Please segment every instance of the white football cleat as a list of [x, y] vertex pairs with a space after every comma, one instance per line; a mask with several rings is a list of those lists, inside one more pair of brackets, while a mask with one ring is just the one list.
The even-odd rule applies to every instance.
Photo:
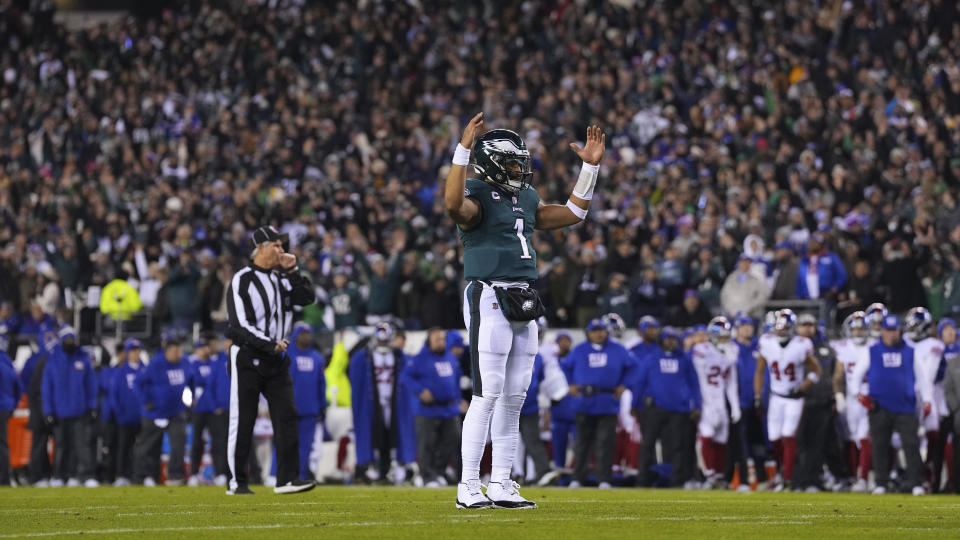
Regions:
[[612, 489], [611, 483], [607, 482], [600, 482], [598, 486], [598, 489], [604, 490], [608, 489]]
[[480, 480], [471, 480], [465, 483], [458, 483], [456, 508], [460, 509], [483, 509], [494, 508], [494, 503], [482, 492]]
[[921, 486], [915, 486], [912, 491], [912, 495], [915, 496], [921, 496], [926, 495], [926, 490]]
[[851, 487], [851, 492], [858, 493], [866, 493], [868, 490], [867, 480], [861, 478], [856, 481]]
[[316, 487], [316, 483], [312, 481], [300, 479], [298, 478], [283, 485], [274, 487], [274, 494], [291, 494], [309, 491]]
[[571, 489], [578, 489], [582, 487], [581, 483], [578, 481], [574, 480], [569, 483], [568, 488]]
[[221, 475], [214, 476], [213, 482], [215, 486], [220, 487], [226, 486], [228, 481], [226, 475]]
[[96, 488], [100, 487], [100, 485], [98, 481], [92, 478], [90, 478], [85, 481], [83, 485], [87, 488]]
[[875, 495], [882, 495], [886, 494], [886, 488], [882, 486], [877, 486], [873, 489], [872, 494]]
[[487, 488], [486, 495], [498, 508], [515, 509], [537, 509], [537, 504], [522, 497], [519, 493], [520, 485], [511, 479], [506, 479], [500, 482], [490, 482]]
[[743, 493], [747, 493], [751, 492], [751, 489], [749, 485], [745, 484], [740, 484], [735, 491]]
[[181, 479], [167, 479], [165, 482], [165, 486], [180, 486], [184, 485], [184, 481]]
[[79, 487], [82, 485], [80, 481], [76, 478], [69, 478], [66, 485], [69, 488]]
[[440, 488], [441, 486], [439, 482], [435, 480], [433, 480], [424, 484], [424, 487], [429, 488]]
[[198, 487], [202, 484], [200, 484], [200, 479], [195, 475], [189, 478], [187, 482], [187, 486], [192, 487]]
[[694, 480], [688, 480], [688, 481], [684, 483], [683, 488], [685, 490], [699, 490], [701, 487], [700, 483]]
[[151, 488], [156, 487], [157, 484], [156, 484], [155, 480], [151, 477], [145, 477], [143, 481], [143, 486]]
[[51, 487], [51, 484], [49, 480], [43, 479], [33, 484], [33, 487], [38, 488], [46, 488]]
[[549, 471], [542, 476], [538, 481], [536, 485], [539, 487], [543, 487], [549, 485], [558, 479], [560, 475], [559, 471], [554, 469]]
[[61, 488], [65, 485], [63, 480], [58, 478], [56, 478], [49, 481], [49, 487], [57, 488]]
[[276, 481], [277, 483], [276, 477], [272, 476], [267, 476], [264, 480], [263, 485], [268, 488], [271, 488], [276, 487]]
[[113, 482], [113, 487], [126, 487], [131, 485], [130, 480], [124, 477], [119, 477]]

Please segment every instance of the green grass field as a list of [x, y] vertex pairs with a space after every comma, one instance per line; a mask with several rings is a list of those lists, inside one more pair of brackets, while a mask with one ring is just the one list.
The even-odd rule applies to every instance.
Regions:
[[512, 511], [506, 510], [465, 511], [454, 508], [454, 488], [438, 490], [397, 488], [323, 487], [302, 495], [278, 496], [261, 487], [253, 497], [227, 497], [221, 488], [5, 489], [0, 492], [0, 538], [75, 536], [161, 538], [194, 537], [235, 538], [241, 537], [288, 538], [315, 537], [340, 538], [596, 538], [681, 537], [748, 538], [887, 536], [891, 538], [940, 536], [956, 538], [960, 533], [960, 498], [951, 496], [912, 497], [907, 495], [793, 494], [676, 491], [666, 490], [525, 489], [524, 494], [540, 502], [537, 510]]

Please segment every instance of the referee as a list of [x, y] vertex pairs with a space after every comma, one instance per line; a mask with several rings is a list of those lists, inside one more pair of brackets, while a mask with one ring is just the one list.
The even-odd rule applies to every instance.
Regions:
[[310, 282], [299, 274], [296, 256], [284, 252], [283, 245], [288, 238], [272, 227], [261, 227], [253, 233], [253, 262], [235, 273], [227, 299], [229, 319], [229, 336], [233, 342], [230, 351], [230, 394], [227, 457], [231, 476], [227, 495], [253, 494], [247, 484], [247, 465], [252, 443], [253, 428], [258, 412], [259, 394], [263, 394], [267, 401], [274, 430], [277, 462], [277, 480], [274, 493], [287, 494], [310, 490], [315, 486], [314, 482], [298, 478], [299, 465], [297, 419], [286, 339], [292, 323], [294, 305], [304, 306], [314, 302], [315, 296]]

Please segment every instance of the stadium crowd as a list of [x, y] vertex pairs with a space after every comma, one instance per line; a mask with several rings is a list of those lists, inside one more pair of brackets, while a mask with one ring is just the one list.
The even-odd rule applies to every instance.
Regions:
[[[317, 332], [391, 321], [407, 329], [460, 328], [460, 245], [438, 195], [463, 120], [481, 109], [490, 124], [518, 130], [535, 156], [534, 184], [545, 200], [562, 200], [578, 163], [566, 147], [586, 123], [603, 125], [611, 143], [588, 222], [562, 233], [536, 233], [540, 289], [551, 327], [587, 328], [600, 314], [617, 313], [630, 328], [654, 318], [676, 328], [708, 323], [714, 315], [763, 317], [766, 300], [823, 299], [836, 314], [828, 329], [878, 300], [898, 315], [925, 305], [934, 321], [960, 313], [960, 66], [960, 23], [956, 3], [935, 1], [783, 3], [527, 2], [503, 7], [493, 2], [399, 2], [277, 3], [186, 4], [152, 19], [129, 19], [71, 31], [6, 0], [0, 16], [5, 45], [0, 62], [0, 323], [41, 352], [64, 347], [44, 336], [61, 334], [78, 301], [120, 320], [148, 310], [158, 326], [219, 332], [226, 327], [224, 288], [249, 251], [248, 235], [259, 224], [272, 223], [285, 232], [322, 298], [301, 315]], [[68, 438], [73, 427], [44, 413]], [[90, 341], [82, 325], [74, 340]]]

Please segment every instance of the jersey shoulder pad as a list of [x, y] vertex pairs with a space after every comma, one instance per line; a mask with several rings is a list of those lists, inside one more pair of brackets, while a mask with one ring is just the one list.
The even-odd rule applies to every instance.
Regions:
[[468, 178], [465, 182], [465, 186], [464, 195], [468, 197], [476, 197], [491, 190], [491, 186], [484, 181], [474, 178]]

